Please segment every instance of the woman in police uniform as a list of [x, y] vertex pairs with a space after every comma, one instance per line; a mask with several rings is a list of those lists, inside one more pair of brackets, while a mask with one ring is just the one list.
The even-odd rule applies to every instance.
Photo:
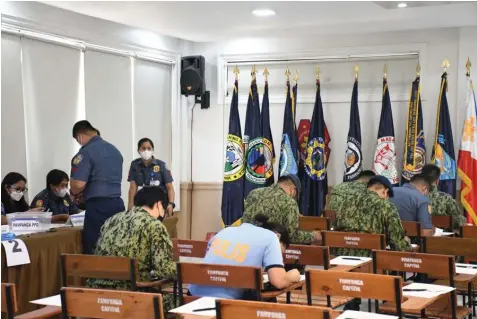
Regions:
[[175, 205], [174, 201], [175, 193], [172, 182], [173, 182], [172, 174], [166, 166], [166, 163], [158, 159], [154, 158], [154, 143], [148, 138], [142, 138], [138, 143], [138, 152], [141, 157], [133, 161], [132, 161], [128, 176], [128, 180], [130, 183], [128, 209], [132, 209], [134, 202], [134, 197], [138, 190], [145, 186], [159, 186], [166, 192], [168, 203], [167, 201], [166, 211], [167, 215], [172, 216]]

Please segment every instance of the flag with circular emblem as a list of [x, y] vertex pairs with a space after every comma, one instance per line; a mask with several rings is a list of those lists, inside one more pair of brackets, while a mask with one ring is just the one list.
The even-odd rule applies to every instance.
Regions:
[[349, 127], [347, 142], [347, 146], [345, 154], [343, 183], [344, 182], [352, 181], [357, 179], [362, 170], [361, 132], [360, 125], [360, 120], [358, 104], [358, 80], [355, 78], [352, 94]]

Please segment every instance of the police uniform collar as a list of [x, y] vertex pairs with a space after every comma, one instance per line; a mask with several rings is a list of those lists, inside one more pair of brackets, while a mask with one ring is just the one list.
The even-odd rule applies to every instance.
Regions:
[[160, 163], [161, 162], [157, 159], [153, 157], [151, 162], [150, 164], [146, 166], [143, 160], [141, 159], [143, 158], [138, 158], [140, 164], [145, 167], [149, 167], [151, 165], [159, 165]]
[[417, 190], [417, 188], [413, 185], [411, 183], [407, 183], [402, 186], [402, 187], [411, 188], [409, 189]]

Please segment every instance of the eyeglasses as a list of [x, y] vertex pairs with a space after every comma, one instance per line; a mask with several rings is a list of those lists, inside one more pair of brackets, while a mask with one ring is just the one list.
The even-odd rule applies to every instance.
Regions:
[[12, 187], [11, 187], [12, 189], [18, 192], [22, 192], [24, 194], [28, 192], [28, 188], [24, 187], [26, 188]]

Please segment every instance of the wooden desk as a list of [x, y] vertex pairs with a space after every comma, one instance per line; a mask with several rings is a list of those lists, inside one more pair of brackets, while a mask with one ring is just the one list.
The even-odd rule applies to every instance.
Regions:
[[295, 290], [304, 286], [305, 285], [305, 281], [302, 281], [295, 283], [283, 289], [275, 291], [266, 292], [262, 292], [261, 295], [262, 299], [268, 299], [275, 298], [283, 294], [291, 292]]

